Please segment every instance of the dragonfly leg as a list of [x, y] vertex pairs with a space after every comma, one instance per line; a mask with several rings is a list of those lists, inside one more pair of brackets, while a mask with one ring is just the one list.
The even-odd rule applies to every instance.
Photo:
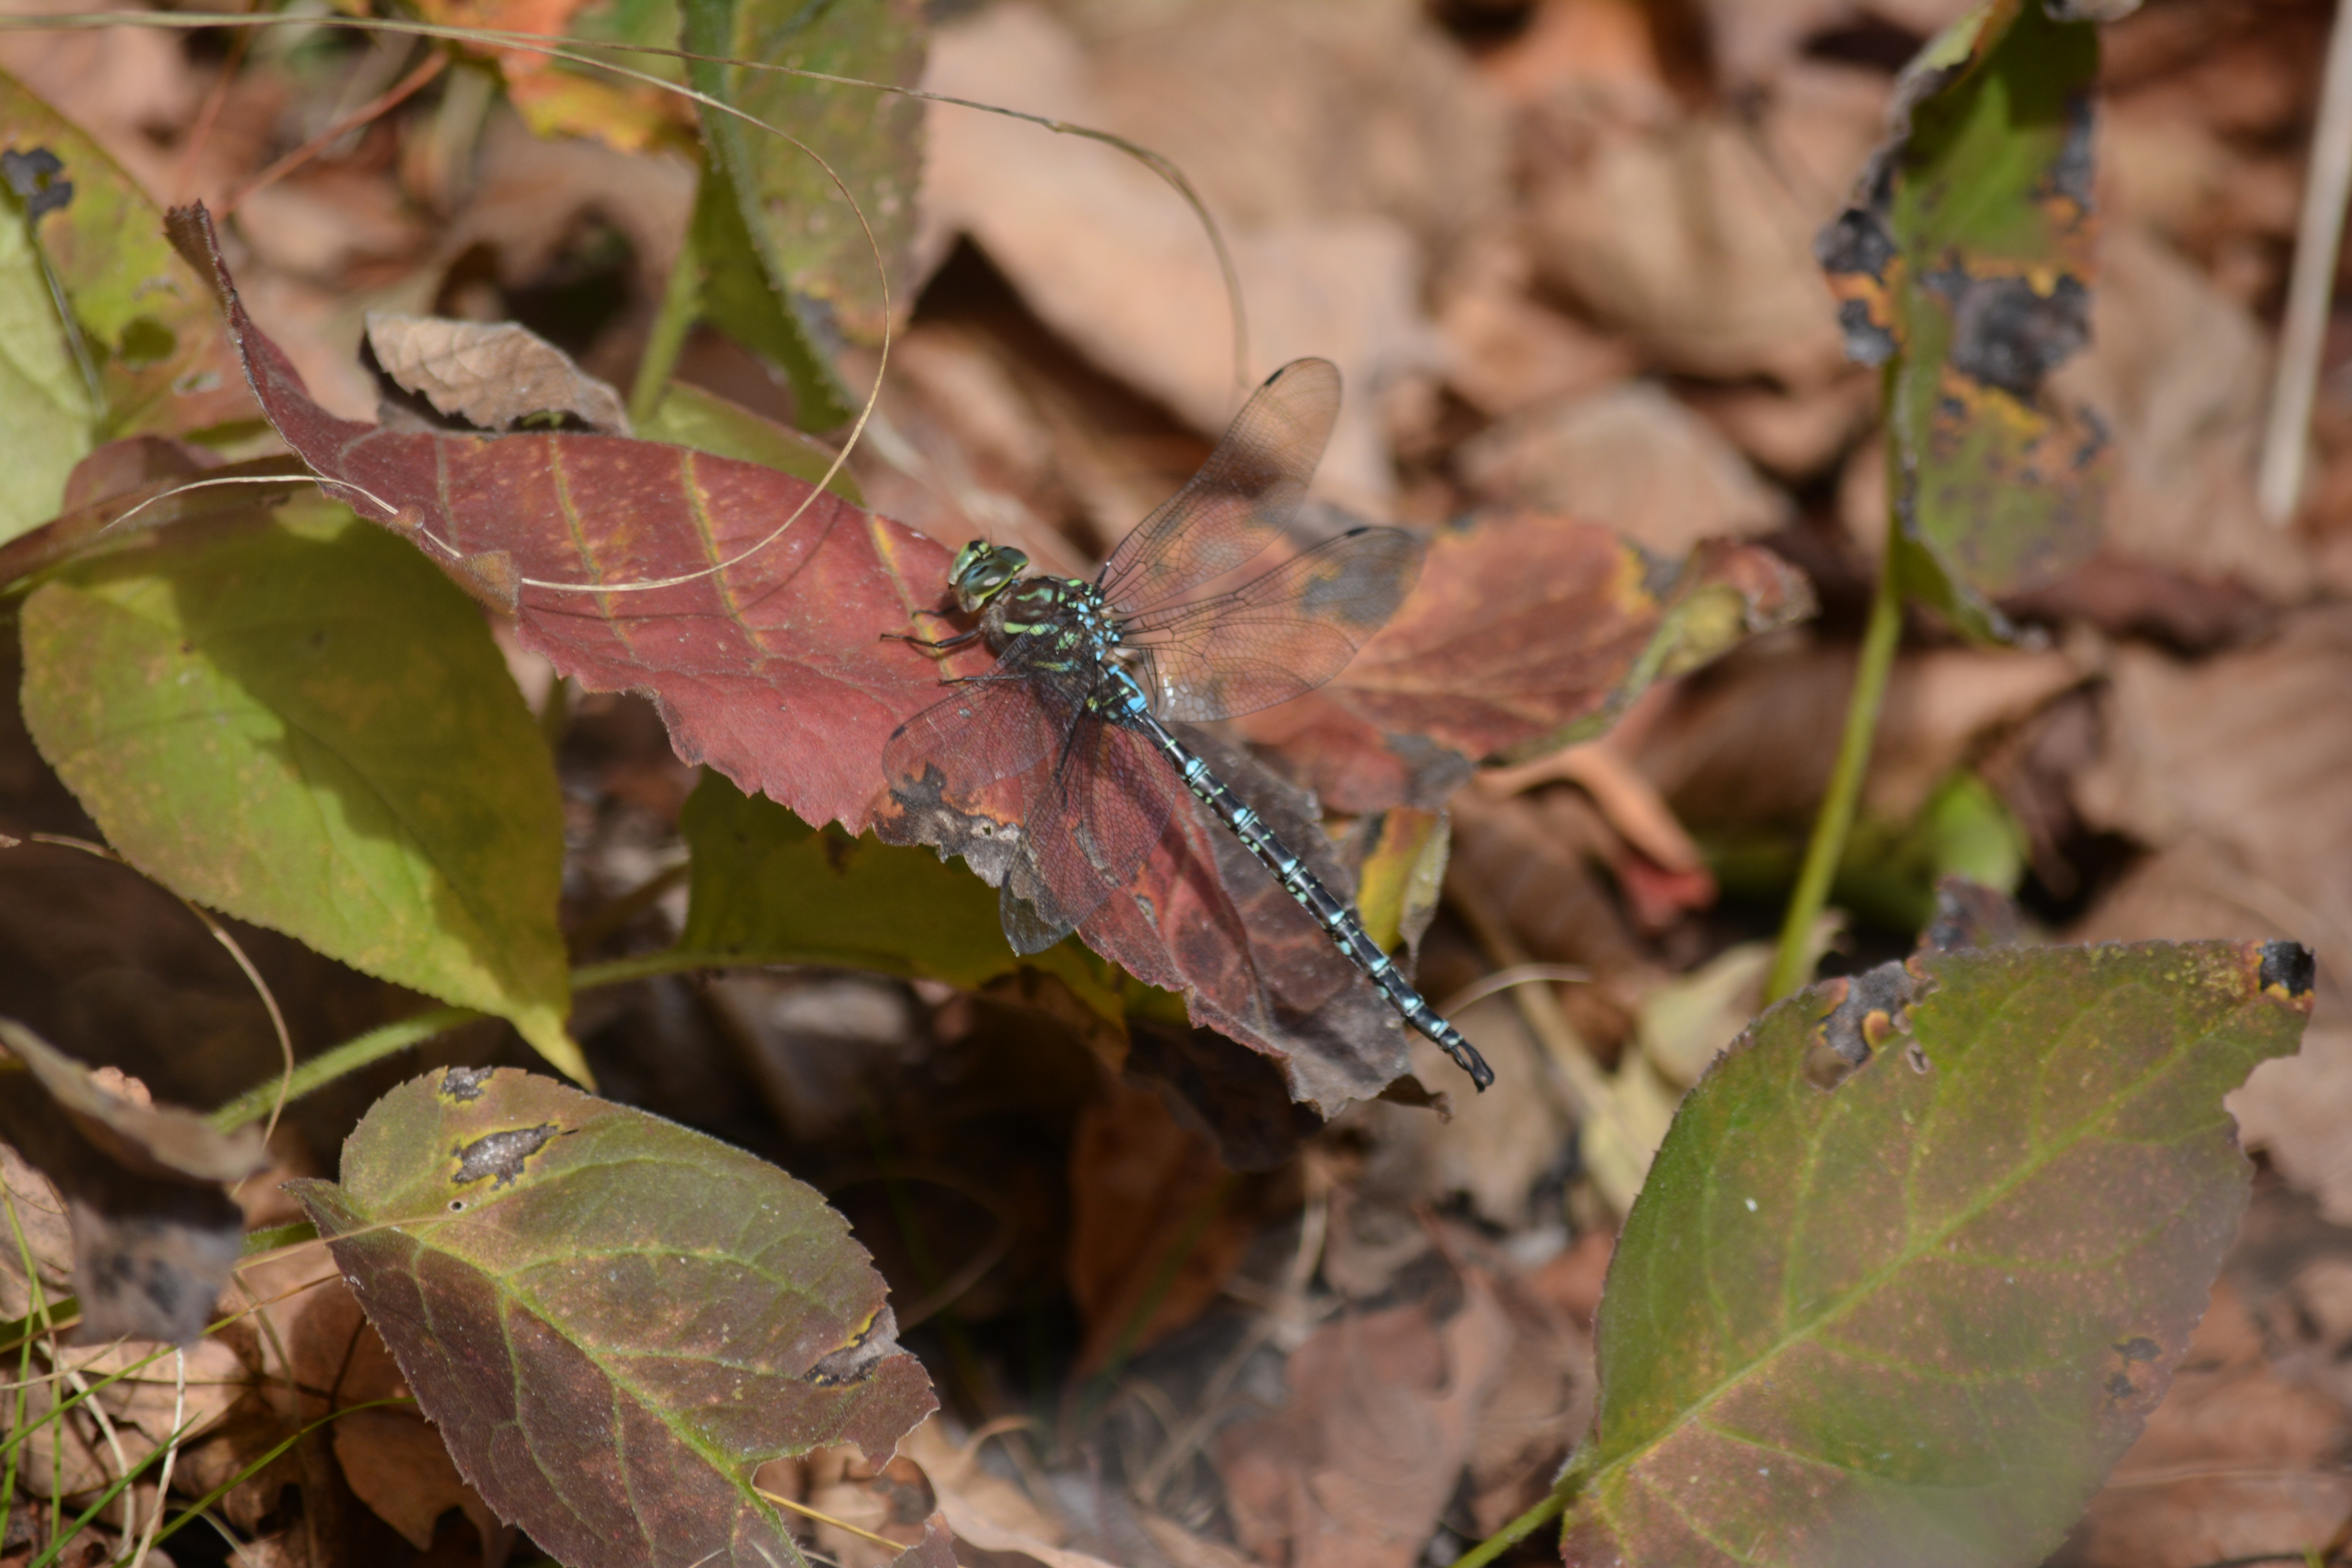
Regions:
[[980, 629], [974, 628], [943, 639], [929, 639], [907, 634], [887, 632], [879, 635], [880, 640], [898, 640], [929, 651], [944, 652], [966, 646], [979, 639], [982, 634]]

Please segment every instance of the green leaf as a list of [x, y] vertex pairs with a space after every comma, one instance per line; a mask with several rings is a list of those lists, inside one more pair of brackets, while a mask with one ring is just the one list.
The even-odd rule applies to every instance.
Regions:
[[[774, 468], [814, 485], [824, 479], [834, 462], [834, 453], [821, 444], [720, 396], [688, 384], [673, 381], [667, 385], [653, 416], [635, 430], [638, 437], [689, 447]], [[862, 496], [845, 464], [841, 466], [825, 487], [854, 505], [862, 505]]]
[[919, 1363], [898, 1349], [883, 1283], [841, 1217], [812, 1189], [751, 1156], [672, 1123], [522, 1072], [454, 1069], [409, 1081], [377, 1102], [344, 1145], [341, 1183], [291, 1183], [465, 1477], [498, 1511], [570, 1568], [625, 1564], [801, 1564], [782, 1516], [753, 1491], [752, 1472], [767, 1459], [853, 1441], [878, 1465], [937, 1404]]
[[2051, 581], [2095, 549], [2110, 448], [2094, 419], [2055, 405], [2043, 378], [2086, 342], [2093, 276], [2093, 94], [2099, 56], [2095, 24], [2052, 22], [2038, 0], [1999, 0], [1972, 13], [1926, 49], [1898, 84], [1894, 134], [1865, 171], [1863, 197], [1819, 241], [1854, 358], [1889, 364], [1886, 392], [1895, 550], [1904, 588], [1980, 638], [2008, 638], [2012, 630], [1990, 600]]
[[803, 429], [829, 429], [846, 422], [855, 411], [837, 375], [813, 342], [809, 331], [773, 284], [746, 222], [735, 186], [719, 160], [708, 150], [688, 237], [694, 263], [699, 270], [700, 313], [705, 320], [777, 367], [785, 376], [794, 396], [794, 418]]
[[[163, 217], [131, 176], [91, 141], [14, 79], [0, 74], [0, 147], [20, 154], [44, 149], [63, 164], [58, 178], [71, 183], [71, 198], [35, 220], [33, 237], [54, 275], [96, 373], [98, 406], [87, 416], [96, 424], [83, 442], [142, 434], [235, 434], [256, 427], [259, 413], [231, 355], [208, 288], [171, 247], [163, 233]], [[42, 305], [53, 340], [64, 328], [44, 286]], [[15, 452], [54, 460], [47, 447], [28, 441]], [[18, 211], [9, 199], [0, 198], [0, 210]], [[12, 419], [7, 424], [13, 437], [24, 429]], [[85, 382], [81, 405], [92, 400]]]
[[689, 911], [680, 947], [726, 954], [743, 962], [838, 965], [941, 981], [971, 991], [1026, 966], [1054, 974], [1086, 1005], [1113, 1023], [1123, 1020], [1121, 976], [1071, 939], [1025, 959], [1014, 954], [1000, 928], [998, 890], [926, 848], [881, 844], [870, 836], [852, 838], [835, 828], [820, 832], [764, 796], [746, 796], [716, 772], [708, 772], [680, 815], [680, 829], [693, 851]]
[[[817, 81], [712, 61], [693, 64], [694, 86], [790, 134], [802, 147], [730, 116], [706, 111], [707, 173], [695, 230], [707, 268], [712, 319], [740, 335], [745, 313], [733, 309], [741, 270], [731, 260], [749, 249], [804, 353], [842, 336], [870, 342], [881, 338], [886, 309], [877, 255], [897, 290], [890, 311], [900, 318], [912, 304], [907, 269], [921, 165], [922, 109], [919, 102], [867, 88]], [[922, 72], [928, 37], [919, 0], [870, 0], [859, 5], [809, 5], [803, 0], [685, 0], [685, 47], [698, 54], [772, 64], [877, 82], [913, 87]], [[742, 340], [801, 378], [801, 372], [772, 340], [772, 321]], [[824, 427], [811, 410], [797, 416], [803, 427]], [[740, 228], [730, 234], [722, 221], [730, 209]], [[824, 355], [808, 355], [820, 370]]]
[[564, 1030], [570, 984], [557, 918], [562, 847], [561, 805], [549, 755], [476, 606], [409, 545], [336, 508], [315, 504], [292, 510], [284, 524], [179, 531], [152, 546], [85, 563], [34, 592], [24, 607], [24, 713], [37, 746], [128, 860], [184, 897], [291, 935], [353, 967], [448, 1001], [504, 1016], [552, 1064], [584, 1079], [586, 1068]]
[[26, 224], [8, 201], [0, 198], [0, 422], [8, 431], [8, 459], [0, 466], [0, 542], [20, 536], [60, 510], [66, 482], [75, 464], [91, 449], [99, 413], [88, 384], [74, 358], [46, 275]]
[[1571, 1466], [1565, 1557], [1570, 1564], [2034, 1564], [2053, 1547], [2163, 1394], [2245, 1203], [2251, 1172], [2221, 1100], [2258, 1062], [2294, 1051], [2311, 1007], [2312, 957], [2294, 943], [2196, 943], [1936, 952], [1810, 989], [1763, 1015], [1686, 1098], [1623, 1229], [1599, 1316], [1599, 1408], [1593, 1435]]

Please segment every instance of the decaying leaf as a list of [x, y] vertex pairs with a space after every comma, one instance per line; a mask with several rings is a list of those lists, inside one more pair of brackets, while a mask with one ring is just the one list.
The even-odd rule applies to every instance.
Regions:
[[1226, 1427], [1215, 1445], [1241, 1545], [1256, 1557], [1284, 1557], [1297, 1568], [1408, 1568], [1418, 1560], [1476, 1443], [1479, 1415], [1506, 1362], [1512, 1331], [1489, 1280], [1465, 1270], [1452, 1310], [1426, 1301], [1342, 1315], [1323, 1326], [1288, 1359], [1285, 1409]]
[[1461, 758], [1521, 760], [1602, 731], [1654, 679], [1696, 668], [1744, 639], [1809, 615], [1813, 598], [1802, 576], [1760, 547], [1710, 541], [1682, 563], [1662, 563], [1603, 528], [1528, 510], [1477, 516], [1433, 540], [1414, 594], [1327, 688], [1242, 722], [1251, 738], [1282, 747], [1286, 764], [1335, 808], [1360, 813], [1402, 805], [1437, 806], [1462, 779]]
[[842, 1221], [812, 1190], [756, 1159], [657, 1118], [514, 1071], [452, 1069], [410, 1081], [378, 1102], [347, 1142], [341, 1184], [306, 1180], [295, 1187], [467, 1479], [499, 1510], [566, 1563], [584, 1565], [730, 1563], [757, 1568], [802, 1562], [781, 1515], [753, 1491], [751, 1474], [768, 1459], [850, 1441], [878, 1464], [936, 1403], [919, 1364], [898, 1348], [882, 1282]]
[[1907, 588], [1979, 637], [2006, 637], [2011, 630], [1989, 599], [2044, 584], [2089, 556], [2097, 542], [2110, 446], [2096, 420], [2062, 409], [2043, 388], [2045, 377], [2086, 343], [2093, 278], [2092, 103], [2099, 46], [2094, 23], [2053, 21], [2037, 0], [1997, 0], [1958, 21], [1914, 60], [1896, 87], [1892, 134], [1862, 172], [1853, 205], [1822, 232], [1816, 247], [1838, 296], [1849, 354], [1865, 363], [1891, 363], [1887, 386], [1893, 535]]
[[[2311, 1005], [2311, 955], [2292, 943], [2205, 943], [1921, 953], [1886, 973], [1809, 990], [1763, 1016], [1685, 1100], [1621, 1237], [1599, 1318], [1601, 1405], [1593, 1436], [1572, 1464], [1565, 1551], [1569, 1563], [1876, 1563], [1894, 1540], [1915, 1564], [2033, 1561], [2050, 1551], [2162, 1395], [2245, 1201], [2250, 1173], [2220, 1100], [2257, 1062], [2293, 1050]], [[1811, 1065], [1858, 1049], [1864, 1063], [1826, 1091]]]

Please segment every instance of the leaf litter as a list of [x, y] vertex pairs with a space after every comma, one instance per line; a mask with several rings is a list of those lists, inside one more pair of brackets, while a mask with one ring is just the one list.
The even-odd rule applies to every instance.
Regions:
[[[1802, 567], [1828, 616], [1694, 676], [1668, 670], [1607, 742], [1698, 848], [1712, 888], [1676, 885], [1606, 773], [1562, 773], [1497, 802], [1460, 790], [1463, 763], [1559, 735], [1597, 686], [1533, 680], [1446, 616], [1306, 711], [1248, 727], [1262, 760], [1346, 812], [1452, 806], [1455, 879], [1494, 894], [1524, 955], [1595, 972], [1557, 994], [1580, 1044], [1619, 1077], [1713, 1056], [1737, 1004], [1667, 1043], [1671, 992], [1755, 931], [1748, 847], [1803, 821], [1833, 741], [1844, 644], [1872, 546], [1838, 524], [1834, 487], [1873, 494], [1867, 387], [1834, 353], [1835, 309], [1803, 249], [1881, 129], [1894, 66], [1953, 8], [1889, 5], [1698, 7], [1713, 58], [1613, 0], [1546, 0], [1514, 37], [1480, 32], [1464, 6], [1383, 10], [1372, 52], [1303, 3], [1273, 46], [1243, 7], [1179, 6], [1149, 27], [1112, 9], [973, 10], [933, 50], [976, 98], [1096, 106], [1192, 171], [1243, 252], [1259, 354], [1349, 353], [1351, 432], [1327, 493], [1375, 516], [1498, 538], [1496, 562], [1563, 562], [1527, 616], [1622, 635], [1617, 660], [1654, 651], [1671, 592], [1587, 536], [1561, 518], [1634, 527], [1644, 469], [1573, 416], [1632, 406], [1705, 461], [1667, 479], [1737, 499], [1717, 528], [1675, 500], [1667, 554], [1697, 534], [1742, 533]], [[607, 1086], [819, 1174], [909, 1303], [963, 1290], [911, 1337], [953, 1408], [907, 1439], [943, 1514], [987, 1551], [1046, 1562], [1234, 1563], [1237, 1485], [1267, 1552], [1418, 1458], [1454, 1484], [1412, 1479], [1339, 1520], [1375, 1552], [1474, 1541], [1540, 1497], [1591, 1407], [1573, 1342], [1617, 1221], [1573, 1156], [1552, 1074], [1557, 1046], [1508, 990], [1450, 1009], [1529, 1092], [1515, 1106], [1358, 1106], [1321, 1131], [1273, 1067], [1132, 994], [1118, 1025], [1078, 965], [1063, 976], [744, 974], [757, 1032], [713, 1025], [677, 982], [585, 996], [574, 1025]], [[2232, 1100], [2271, 1173], [2171, 1394], [2061, 1561], [2195, 1563], [2326, 1542], [2341, 1519], [2340, 1258], [2341, 1126], [2329, 748], [2342, 740], [2324, 627], [2347, 578], [2342, 387], [2323, 389], [2312, 503], [2284, 533], [2253, 523], [2243, 469], [2317, 74], [2319, 7], [2160, 6], [2110, 29], [2091, 346], [2059, 382], [2107, 421], [2116, 464], [2102, 553], [2003, 613], [2054, 633], [2056, 653], [1957, 648], [1915, 626], [1867, 795], [1889, 845], [1921, 842], [1954, 777], [1980, 776], [2038, 833], [2027, 901], [2055, 930], [2095, 937], [2300, 937], [2319, 948], [2318, 1013], [2305, 1057], [2265, 1068]], [[885, 401], [924, 450], [886, 512], [951, 546], [1020, 527], [1080, 571], [1195, 462], [1230, 408], [1231, 355], [1206, 245], [1144, 180], [1097, 179], [1061, 139], [929, 109], [935, 183], [919, 210], [905, 382], [953, 418]], [[624, 386], [691, 201], [683, 159], [535, 140], [497, 109], [468, 163], [466, 122], [438, 87], [239, 207], [236, 273], [251, 310], [337, 416], [370, 410], [354, 305], [530, 323], [594, 374]], [[160, 34], [0, 35], [4, 58], [163, 202], [229, 190], [331, 116], [356, 49], [315, 80], [247, 61], [190, 163], [138, 127], [190, 130], [219, 68]], [[683, 896], [624, 901], [679, 856], [677, 816], [693, 784], [627, 675], [557, 706], [572, 856], [563, 911], [613, 954], [658, 946], [688, 917]], [[489, 1532], [429, 1460], [431, 1428], [387, 1410], [352, 1415], [323, 1472], [285, 1458], [226, 1508], [233, 1528], [291, 1552], [279, 1492], [327, 1494], [368, 1473], [405, 1531]], [[1017, 1430], [969, 1440], [990, 1415], [1057, 1409], [1016, 1344], [1067, 1342], [1079, 1277], [1108, 1341], [1147, 1325], [1097, 1401], [1108, 1437], [1087, 1458]], [[1421, 945], [1421, 981], [1441, 1004], [1503, 963], [1453, 896]], [[228, 1479], [224, 1453], [260, 1454], [266, 1377], [184, 1455], [174, 1490]], [[789, 420], [793, 404], [740, 349], [702, 330], [688, 356], [728, 398]], [[859, 1522], [903, 1518], [885, 1473], [810, 1472], [781, 1489]], [[619, 316], [550, 332], [538, 289], [588, 268], [630, 301]], [[1113, 1205], [1200, 1194], [1208, 1147], [1274, 1166], [1219, 1204]], [[1385, 1384], [1322, 1374], [1328, 1348], [1372, 1336], [1412, 1374]], [[324, 1171], [367, 1094], [311, 1107], [307, 1170]], [[1228, 1482], [1217, 1433], [1270, 1430], [1297, 1444]], [[9, 833], [63, 796], [30, 763], [4, 782]], [[1394, 1447], [1346, 1441], [1346, 1414], [1395, 1394]], [[1459, 1364], [1484, 1379], [1464, 1450], [1443, 1413]], [[859, 859], [816, 835], [801, 872], [855, 887]], [[343, 1349], [322, 1313], [306, 1367], [332, 1387]], [[1079, 1258], [1075, 1194], [1099, 1183], [1085, 1233], [1129, 1244]], [[1851, 921], [1854, 968], [1908, 937]], [[845, 765], [827, 787], [846, 818], [875, 781]], [[1934, 856], [1904, 871], [1909, 909], [1927, 907]], [[917, 701], [937, 672], [911, 659], [892, 677]], [[1340, 101], [1364, 104], [1366, 134], [1331, 134]], [[491, 1047], [470, 1037], [431, 1048], [482, 1066]], [[1519, 439], [1508, 481], [1472, 459]], [[322, 1044], [390, 1014], [318, 1023]], [[84, 984], [68, 1020], [111, 1017]], [[1453, 685], [1412, 689], [1459, 651]], [[1841, 901], [1874, 902], [1860, 864]]]

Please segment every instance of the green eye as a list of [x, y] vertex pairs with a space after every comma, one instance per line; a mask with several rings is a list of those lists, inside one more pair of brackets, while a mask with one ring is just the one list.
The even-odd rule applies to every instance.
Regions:
[[1007, 547], [998, 547], [975, 540], [964, 546], [952, 563], [950, 580], [960, 604], [968, 612], [978, 609], [1018, 577], [1027, 568], [1028, 559], [1023, 552]]

